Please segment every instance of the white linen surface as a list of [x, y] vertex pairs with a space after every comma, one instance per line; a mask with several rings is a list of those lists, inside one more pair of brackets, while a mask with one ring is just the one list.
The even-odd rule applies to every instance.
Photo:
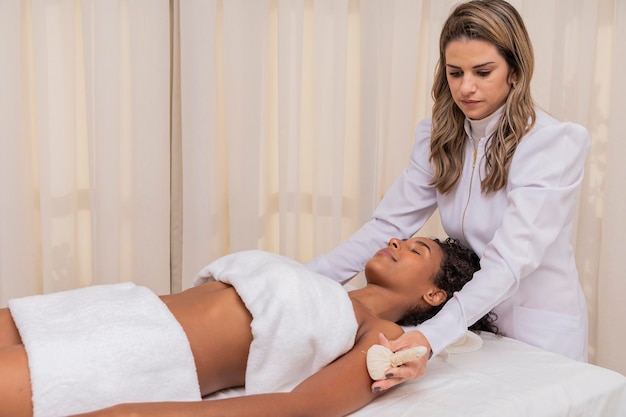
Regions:
[[212, 278], [233, 285], [253, 317], [251, 327], [254, 339], [251, 344], [246, 373], [246, 394], [289, 391], [304, 379], [353, 347], [357, 329], [357, 325], [352, 304], [346, 292], [340, 284], [328, 278], [308, 270], [304, 265], [293, 260], [276, 254], [257, 250], [251, 250], [234, 253], [218, 259], [201, 270], [194, 284], [199, 285]]
[[[482, 333], [483, 345], [481, 349], [467, 353], [451, 353], [447, 356], [437, 356], [430, 360], [426, 373], [422, 378], [406, 382], [382, 396], [362, 409], [352, 413], [349, 417], [378, 417], [383, 416], [406, 417], [424, 416], [445, 417], [600, 417], [626, 417], [626, 377], [616, 372], [554, 354], [506, 337], [496, 337], [488, 333]], [[205, 399], [225, 398], [242, 394], [242, 389], [230, 389], [215, 394]]]
[[442, 417], [488, 417], [515, 416], [550, 417], [598, 416], [607, 417], [626, 417], [626, 378], [622, 375], [612, 371], [557, 355], [509, 338], [499, 338], [487, 333], [482, 333], [483, 345], [481, 349], [470, 353], [451, 354], [430, 360], [426, 373], [421, 379], [407, 382], [361, 410], [354, 413], [350, 417], [378, 416], [411, 417], [418, 415]]

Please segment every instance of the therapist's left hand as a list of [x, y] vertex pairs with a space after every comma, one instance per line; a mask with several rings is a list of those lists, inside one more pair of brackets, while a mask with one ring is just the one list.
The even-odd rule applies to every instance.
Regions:
[[389, 340], [381, 333], [379, 336], [379, 343], [394, 352], [420, 346], [425, 346], [427, 350], [426, 354], [415, 360], [408, 362], [401, 366], [389, 368], [386, 372], [386, 379], [376, 381], [372, 384], [371, 388], [373, 392], [380, 392], [386, 390], [407, 380], [419, 378], [424, 374], [431, 352], [431, 348], [430, 344], [426, 338], [421, 332], [415, 330], [406, 333], [394, 340]]

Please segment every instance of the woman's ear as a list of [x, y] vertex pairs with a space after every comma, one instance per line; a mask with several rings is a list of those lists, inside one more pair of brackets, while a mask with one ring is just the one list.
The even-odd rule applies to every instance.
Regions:
[[445, 291], [436, 287], [434, 287], [423, 295], [423, 299], [431, 306], [437, 306], [441, 304], [446, 301], [447, 296]]
[[518, 80], [517, 72], [513, 71], [511, 71], [508, 77], [508, 82], [511, 87], [515, 88]]

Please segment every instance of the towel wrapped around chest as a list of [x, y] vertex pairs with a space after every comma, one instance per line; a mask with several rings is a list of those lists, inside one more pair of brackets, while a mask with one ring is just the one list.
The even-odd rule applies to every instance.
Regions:
[[197, 401], [201, 399], [194, 359], [184, 330], [162, 301], [149, 289], [129, 283], [99, 285], [68, 291], [9, 300], [8, 306], [18, 329], [27, 353], [31, 382], [34, 417], [60, 417], [99, 409], [123, 402], [178, 401]]
[[329, 278], [310, 271], [304, 265], [283, 256], [258, 250], [250, 250], [231, 254], [221, 258], [202, 269], [194, 284], [199, 285], [209, 280], [217, 280], [232, 285], [236, 290], [253, 317], [252, 324], [253, 341], [251, 345], [246, 372], [245, 394], [289, 391], [302, 381], [352, 348], [358, 328], [350, 298], [342, 286]]

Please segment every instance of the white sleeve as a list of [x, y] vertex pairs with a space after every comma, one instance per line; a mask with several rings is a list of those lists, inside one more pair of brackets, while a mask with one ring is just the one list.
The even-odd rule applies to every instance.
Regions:
[[434, 356], [464, 334], [467, 328], [515, 292], [518, 288], [520, 281], [533, 272], [541, 264], [545, 251], [558, 239], [570, 239], [561, 232], [570, 226], [575, 212], [578, 192], [583, 176], [585, 161], [590, 145], [589, 133], [581, 126], [569, 123], [560, 123], [538, 129], [523, 139], [518, 147], [510, 169], [507, 193], [508, 203], [500, 226], [486, 247], [481, 260], [481, 269], [468, 284], [451, 299], [437, 315], [419, 327], [431, 344]]
[[426, 221], [432, 214], [436, 206], [436, 191], [430, 184], [433, 174], [429, 160], [430, 150], [429, 146], [431, 129], [430, 119], [424, 119], [416, 128], [414, 144], [409, 165], [392, 185], [375, 211], [371, 220], [365, 224], [349, 238], [343, 242], [330, 252], [313, 259], [307, 263], [307, 267], [319, 273], [330, 277], [340, 282], [345, 282], [361, 271], [369, 259], [393, 237], [405, 239], [413, 235]]

